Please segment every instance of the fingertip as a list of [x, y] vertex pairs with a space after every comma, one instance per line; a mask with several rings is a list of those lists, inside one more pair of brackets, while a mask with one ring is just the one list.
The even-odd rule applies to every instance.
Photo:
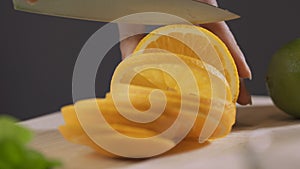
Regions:
[[252, 80], [252, 73], [250, 68], [246, 62], [242, 63], [240, 63], [236, 62], [237, 67], [239, 75], [240, 78]]
[[250, 94], [247, 89], [245, 84], [244, 79], [241, 78], [240, 81], [240, 91], [239, 96], [237, 102], [241, 105], [252, 105], [252, 99]]

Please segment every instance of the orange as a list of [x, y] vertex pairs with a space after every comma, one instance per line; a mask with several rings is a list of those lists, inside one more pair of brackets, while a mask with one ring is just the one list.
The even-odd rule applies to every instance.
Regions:
[[[193, 140], [198, 140], [200, 138], [204, 141], [216, 139], [226, 136], [231, 130], [231, 128], [235, 121], [236, 108], [235, 104], [238, 94], [239, 80], [235, 64], [228, 50], [222, 41], [209, 31], [199, 27], [187, 25], [172, 25], [160, 28], [152, 32], [143, 39], [138, 45], [133, 55], [119, 64], [114, 73], [111, 83], [111, 92], [106, 94], [105, 99], [95, 99], [79, 101], [73, 105], [62, 107], [62, 111], [66, 124], [58, 129], [67, 140], [75, 143], [87, 145], [104, 154], [111, 156], [114, 155], [106, 151], [96, 144], [94, 138], [98, 139], [105, 136], [106, 141], [112, 142], [122, 139], [122, 137], [114, 133], [109, 132], [108, 127], [102, 124], [98, 120], [100, 112], [111, 128], [120, 133], [129, 137], [140, 138], [146, 138], [156, 136], [170, 128], [180, 116], [184, 119], [184, 125], [182, 121], [179, 126], [186, 126], [186, 123], [192, 123], [193, 117], [197, 117], [186, 137]], [[151, 146], [158, 147], [171, 147], [175, 146], [176, 138], [180, 137], [184, 130], [177, 128], [176, 132], [172, 133], [173, 138], [169, 139], [159, 137], [149, 142], [150, 146], [146, 146], [149, 150], [141, 151], [131, 157], [141, 157], [150, 152]], [[138, 122], [125, 118], [123, 113], [132, 117], [142, 116], [142, 118], [149, 118], [155, 120], [145, 123]], [[87, 134], [84, 128], [88, 126], [90, 131]], [[117, 147], [126, 150], [131, 146]], [[83, 120], [79, 122], [79, 117]], [[156, 90], [160, 92], [155, 94]]]
[[224, 43], [215, 35], [211, 32], [201, 27], [190, 25], [171, 25], [162, 27], [155, 30], [148, 34], [138, 45], [135, 50], [135, 52], [141, 53], [158, 52], [167, 51], [171, 53], [178, 54], [191, 57], [197, 59], [201, 60], [214, 67], [218, 70], [224, 75], [230, 86], [233, 97], [233, 102], [236, 102], [239, 92], [239, 79], [237, 69], [233, 59], [228, 49]]

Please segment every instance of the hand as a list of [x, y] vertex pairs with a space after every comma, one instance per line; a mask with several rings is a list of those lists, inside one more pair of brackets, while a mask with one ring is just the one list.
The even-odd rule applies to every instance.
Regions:
[[[244, 81], [245, 78], [252, 79], [251, 71], [246, 61], [244, 56], [237, 43], [232, 33], [229, 28], [225, 22], [219, 22], [217, 23], [204, 24], [199, 25], [209, 30], [215, 34], [225, 43], [232, 55], [237, 67], [240, 78], [240, 92], [239, 97], [237, 102], [242, 105], [252, 104], [251, 97], [249, 93], [246, 88]], [[130, 55], [134, 50], [136, 46], [139, 42], [145, 35], [135, 35], [121, 41], [120, 46], [121, 53], [123, 59]], [[145, 26], [141, 25], [119, 24], [120, 38], [135, 34], [134, 32], [144, 32]], [[215, 6], [217, 6], [216, 0], [202, 0], [200, 1], [205, 2]]]

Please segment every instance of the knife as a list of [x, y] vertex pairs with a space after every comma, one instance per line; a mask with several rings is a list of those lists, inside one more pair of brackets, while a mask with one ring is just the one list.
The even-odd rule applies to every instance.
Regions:
[[[158, 14], [157, 12], [170, 14], [184, 19], [194, 24], [199, 24], [223, 21], [239, 18], [239, 16], [226, 10], [195, 0], [13, 0], [14, 8], [18, 10], [34, 13], [70, 18], [106, 22], [119, 22], [150, 25], [158, 25], [175, 24], [179, 22], [178, 19], [170, 19]], [[121, 17], [142, 12], [151, 12], [145, 17], [126, 17], [120, 20], [115, 20]]]

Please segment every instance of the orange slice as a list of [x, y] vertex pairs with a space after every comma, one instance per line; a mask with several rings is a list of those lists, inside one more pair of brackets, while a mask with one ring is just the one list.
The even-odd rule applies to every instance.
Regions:
[[135, 49], [135, 53], [146, 53], [158, 51], [168, 51], [168, 52], [182, 55], [187, 56], [201, 60], [211, 65], [221, 72], [224, 75], [230, 86], [233, 97], [233, 102], [236, 102], [238, 96], [239, 90], [239, 79], [237, 69], [233, 59], [229, 51], [224, 43], [215, 35], [209, 31], [201, 27], [194, 26], [190, 25], [171, 25], [162, 27], [155, 30], [150, 33], [144, 38], [142, 40]]
[[[75, 107], [80, 107], [92, 111], [100, 111], [112, 128], [113, 128], [120, 133], [131, 137], [142, 138], [152, 137], [162, 132], [172, 125], [179, 112], [181, 98], [178, 93], [170, 92], [166, 92], [168, 104], [163, 115], [153, 122], [144, 124], [140, 123], [135, 123], [126, 119], [122, 116], [120, 114], [114, 104], [110, 94], [107, 95], [106, 99], [97, 99], [98, 108], [93, 107], [90, 103], [94, 102], [94, 100], [89, 100], [81, 101], [74, 105], [66, 106], [61, 109], [66, 124], [59, 127], [59, 130], [66, 139], [73, 143], [86, 145], [91, 147], [102, 153], [110, 156], [114, 156], [103, 149], [93, 141], [90, 137], [94, 138], [97, 137], [112, 137], [112, 139], [117, 136], [106, 131], [102, 126], [102, 124], [96, 123], [92, 120], [88, 124], [94, 128], [93, 133], [89, 132], [88, 135], [83, 129], [78, 118]], [[230, 131], [235, 119], [235, 106], [232, 102], [227, 102], [221, 120], [216, 129], [209, 139], [210, 140], [226, 136]], [[190, 139], [197, 140], [208, 114], [210, 107], [208, 106], [211, 101], [209, 98], [202, 98], [202, 103], [199, 108], [199, 112], [193, 127], [187, 136]], [[133, 104], [138, 103], [140, 107], [143, 105], [147, 107], [147, 97], [153, 89], [144, 87], [131, 85], [132, 91], [135, 91], [132, 94], [131, 100]], [[99, 118], [97, 114], [91, 114], [87, 111], [85, 113], [88, 118], [95, 119]], [[193, 100], [193, 96], [183, 97], [189, 100], [191, 104], [196, 104]], [[192, 112], [185, 111], [183, 116], [192, 116]], [[218, 110], [217, 106], [212, 108]], [[211, 118], [213, 124], [215, 119]], [[120, 93], [119, 97], [123, 97]], [[158, 100], [161, 98], [155, 98]], [[176, 131], [180, 133], [180, 130]]]
[[113, 84], [123, 83], [160, 89], [164, 90], [177, 92], [189, 95], [189, 94], [198, 96], [203, 95], [209, 98], [213, 97], [211, 92], [214, 87], [215, 93], [213, 94], [225, 94], [226, 100], [231, 101], [232, 99], [232, 94], [226, 79], [216, 68], [202, 61], [186, 56], [180, 55], [176, 55], [169, 53], [146, 53], [144, 54], [137, 54], [139, 57], [129, 57], [117, 67], [111, 81], [111, 90], [114, 90]]

